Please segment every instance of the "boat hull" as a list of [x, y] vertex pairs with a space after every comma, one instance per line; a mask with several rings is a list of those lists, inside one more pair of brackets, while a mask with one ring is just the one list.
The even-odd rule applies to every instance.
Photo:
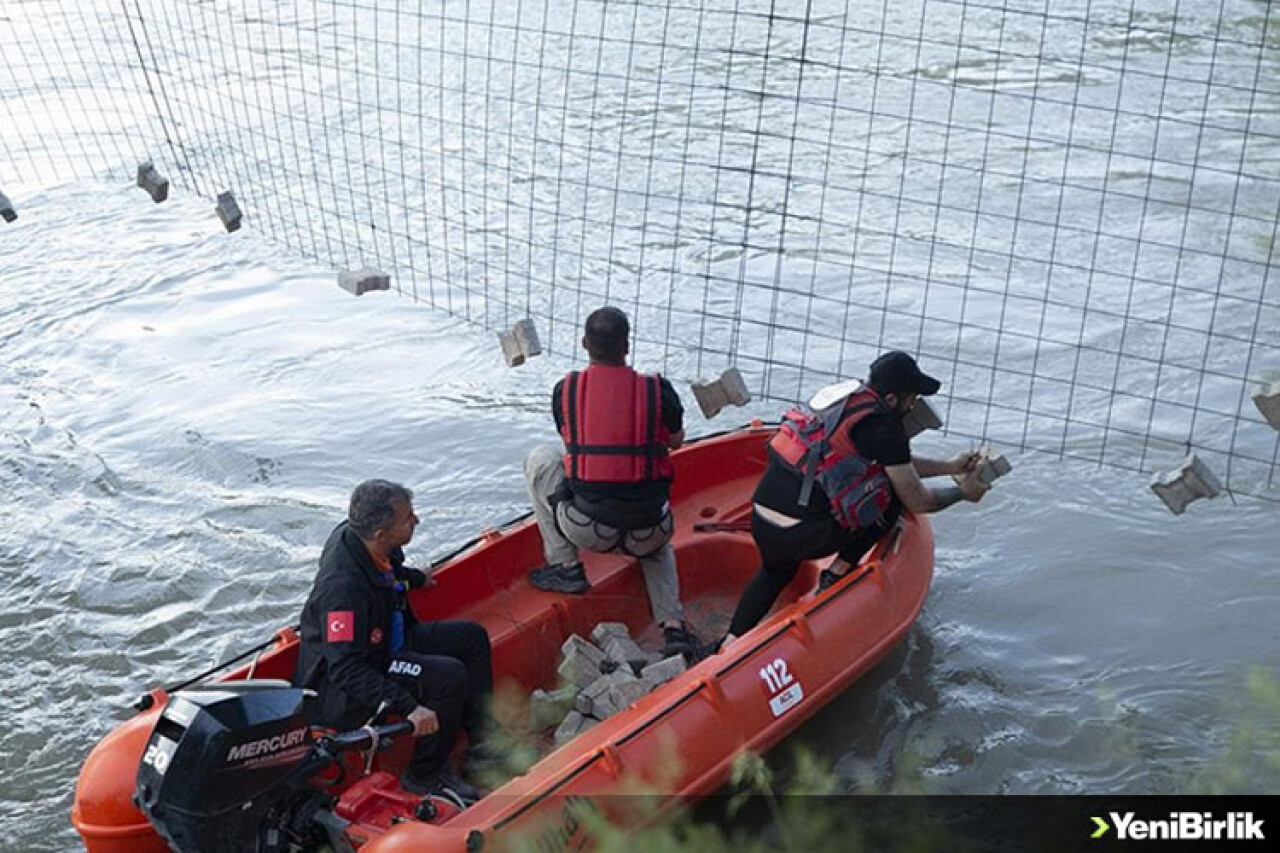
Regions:
[[[812, 593], [819, 564], [807, 562], [768, 618], [739, 640], [554, 751], [472, 807], [442, 823], [394, 822], [387, 813], [388, 793], [379, 810], [348, 798], [338, 804], [354, 839], [366, 853], [492, 849], [517, 838], [553, 849], [577, 845], [584, 811], [597, 811], [616, 821], [652, 820], [657, 812], [713, 792], [726, 782], [739, 752], [768, 750], [883, 658], [906, 633], [922, 607], [933, 574], [933, 531], [926, 518], [909, 516], [902, 527], [884, 539], [844, 581], [819, 596]], [[530, 588], [524, 576], [541, 561], [541, 542], [532, 520], [526, 519], [487, 533], [439, 566], [436, 587], [418, 591], [412, 606], [422, 619], [465, 618], [482, 622], [492, 638], [497, 692], [518, 706], [534, 688], [554, 688], [561, 644], [571, 633], [586, 636], [601, 621], [625, 622], [640, 642], [658, 642], [636, 561], [617, 555], [583, 555], [592, 590], [581, 597], [552, 594]], [[723, 630], [742, 587], [758, 567], [758, 555], [742, 524], [749, 518], [751, 494], [766, 464], [765, 444], [773, 429], [757, 425], [692, 443], [674, 454], [677, 475], [671, 494], [677, 529], [673, 536], [687, 616], [706, 637]], [[82, 772], [73, 819], [92, 853], [110, 853], [114, 837], [129, 831], [133, 849], [146, 849], [145, 820], [119, 792], [129, 791], [145, 739], [115, 733], [98, 746]], [[253, 666], [224, 677], [289, 678], [297, 658], [297, 635], [287, 628]], [[393, 773], [407, 752], [401, 747], [380, 760]], [[110, 745], [110, 773], [90, 769], [109, 764], [98, 753]], [[148, 729], [146, 719], [126, 722], [121, 730]], [[610, 796], [629, 791], [655, 795], [648, 798]]]

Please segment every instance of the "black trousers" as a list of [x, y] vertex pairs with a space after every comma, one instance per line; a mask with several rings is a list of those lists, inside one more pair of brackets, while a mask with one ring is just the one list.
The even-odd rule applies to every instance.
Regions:
[[854, 566], [895, 523], [901, 512], [901, 504], [895, 499], [885, 514], [875, 526], [852, 532], [842, 527], [827, 513], [804, 520], [791, 527], [780, 527], [762, 518], [753, 510], [751, 521], [752, 535], [761, 556], [761, 567], [748, 583], [737, 606], [728, 631], [735, 636], [741, 636], [760, 622], [772, 607], [781, 591], [794, 579], [802, 562], [835, 553]]
[[460, 728], [465, 731], [472, 745], [485, 739], [492, 686], [491, 649], [488, 634], [479, 623], [467, 621], [439, 621], [414, 625], [406, 637], [405, 647], [393, 656], [388, 673], [407, 687], [424, 706], [435, 712], [439, 720], [439, 731], [434, 735], [417, 739], [411, 767], [416, 777], [426, 777], [438, 770], [448, 758]]

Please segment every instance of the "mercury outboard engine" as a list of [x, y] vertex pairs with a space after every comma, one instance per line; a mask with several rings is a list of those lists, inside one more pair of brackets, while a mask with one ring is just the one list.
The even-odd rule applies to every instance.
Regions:
[[405, 723], [315, 740], [303, 711], [304, 690], [282, 681], [231, 681], [213, 683], [175, 693], [160, 716], [145, 749], [136, 779], [135, 802], [163, 837], [179, 853], [288, 853], [325, 848], [340, 853], [353, 850], [344, 833], [346, 822], [332, 812], [333, 797], [307, 783], [309, 779], [332, 762], [339, 751], [368, 745], [377, 749], [380, 738], [412, 729]]

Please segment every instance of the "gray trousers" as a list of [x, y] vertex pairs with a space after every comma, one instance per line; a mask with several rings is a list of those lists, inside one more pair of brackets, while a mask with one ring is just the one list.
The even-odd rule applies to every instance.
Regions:
[[531, 503], [544, 545], [544, 554], [548, 564], [571, 564], [578, 561], [579, 549], [600, 553], [617, 551], [637, 557], [642, 570], [654, 618], [658, 623], [679, 622], [684, 618], [679, 597], [679, 585], [674, 552], [669, 543], [673, 530], [673, 521], [669, 510], [657, 526], [623, 531], [590, 518], [569, 501], [560, 501], [553, 510], [549, 498], [565, 480], [562, 448], [551, 444], [533, 449], [525, 458], [525, 477]]

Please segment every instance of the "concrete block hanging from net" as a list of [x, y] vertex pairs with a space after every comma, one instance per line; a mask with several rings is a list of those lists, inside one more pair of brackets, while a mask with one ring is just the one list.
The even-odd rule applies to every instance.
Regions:
[[741, 373], [736, 367], [729, 367], [717, 379], [692, 382], [690, 388], [705, 418], [711, 419], [727, 406], [743, 406], [751, 401], [751, 394]]
[[390, 290], [390, 276], [382, 270], [367, 267], [362, 269], [353, 271], [345, 271], [339, 274], [338, 283], [341, 288], [355, 296], [361, 296], [368, 292]]
[[1222, 489], [1221, 484], [1215, 474], [1194, 454], [1190, 454], [1179, 467], [1162, 475], [1158, 475], [1151, 483], [1151, 488], [1175, 515], [1181, 515], [1191, 502], [1204, 498], [1213, 498], [1218, 496]]
[[498, 333], [501, 348], [506, 362], [509, 367], [515, 367], [524, 364], [527, 359], [542, 353], [542, 346], [536, 328], [532, 319], [526, 318], [519, 321], [509, 330]]
[[234, 195], [230, 190], [218, 194], [215, 210], [226, 231], [231, 232], [237, 231], [241, 227], [243, 216], [242, 212]]
[[169, 183], [167, 178], [160, 174], [149, 161], [138, 165], [136, 185], [145, 190], [155, 203], [160, 203], [168, 199]]
[[1252, 396], [1253, 401], [1268, 423], [1276, 430], [1280, 430], [1280, 382], [1272, 382], [1258, 389]]

